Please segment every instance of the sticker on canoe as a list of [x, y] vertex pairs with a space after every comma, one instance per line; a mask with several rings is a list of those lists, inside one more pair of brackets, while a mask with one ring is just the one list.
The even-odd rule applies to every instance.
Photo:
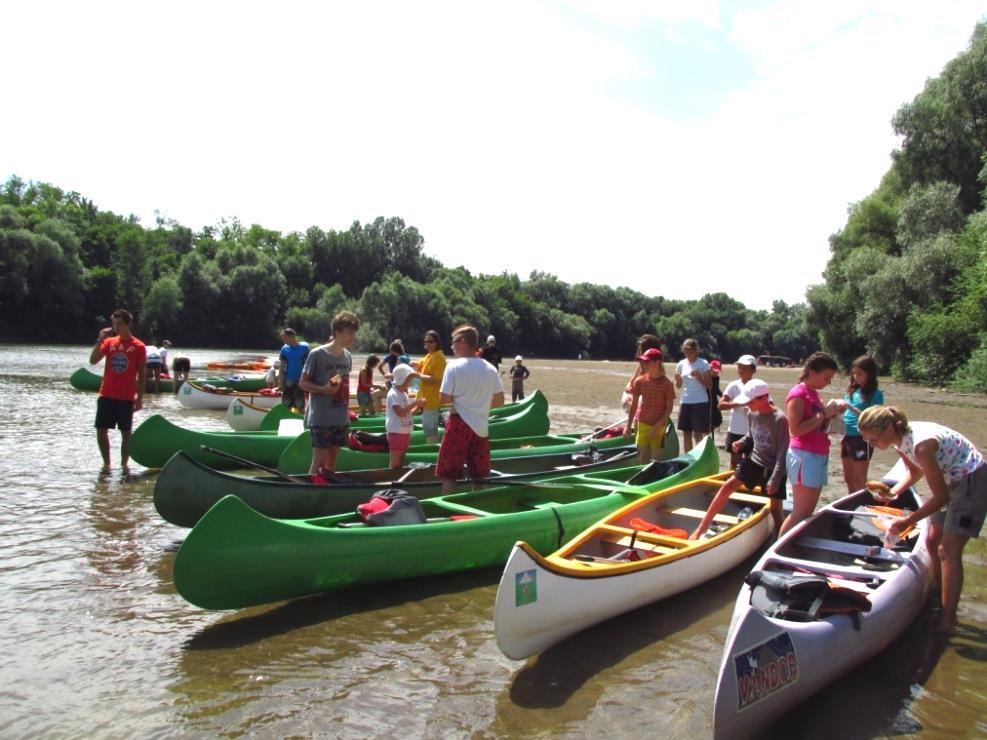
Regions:
[[537, 574], [536, 570], [528, 570], [515, 574], [515, 597], [516, 607], [536, 602], [537, 600]]
[[235, 416], [239, 416], [243, 415], [243, 407], [239, 405], [237, 405], [233, 407], [233, 415]]
[[798, 680], [798, 660], [789, 633], [783, 631], [772, 638], [748, 650], [733, 657], [738, 687], [738, 711], [741, 711], [794, 683]]
[[185, 385], [182, 391], [185, 395], [191, 395], [192, 391], [192, 390], [191, 386], [190, 386]]

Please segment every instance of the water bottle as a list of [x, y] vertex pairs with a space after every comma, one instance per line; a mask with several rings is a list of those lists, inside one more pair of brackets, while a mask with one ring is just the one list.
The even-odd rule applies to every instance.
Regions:
[[746, 506], [738, 513], [737, 517], [738, 521], [743, 521], [751, 517], [754, 512], [752, 508], [748, 506]]

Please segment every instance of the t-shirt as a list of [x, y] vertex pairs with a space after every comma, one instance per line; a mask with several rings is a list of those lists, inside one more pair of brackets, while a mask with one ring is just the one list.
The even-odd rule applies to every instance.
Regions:
[[639, 376], [634, 380], [632, 393], [636, 395], [640, 394], [638, 420], [643, 424], [654, 425], [674, 402], [675, 396], [675, 386], [665, 375], [653, 379], [646, 373]]
[[163, 364], [159, 349], [153, 345], [147, 344], [145, 347], [145, 362], [149, 365], [159, 365]]
[[[749, 436], [753, 442], [752, 460], [767, 470], [772, 470], [768, 483], [776, 489], [780, 484], [781, 480], [786, 474], [786, 458], [790, 437], [787, 417], [781, 409], [776, 408], [772, 413], [756, 413], [748, 409], [746, 413], [749, 427]], [[735, 409], [735, 416], [744, 411], [743, 409]]]
[[435, 383], [420, 382], [419, 387], [418, 397], [424, 399], [424, 410], [431, 411], [437, 410], [440, 406], [440, 386], [443, 379], [446, 366], [446, 358], [441, 350], [436, 350], [428, 353], [423, 359], [418, 362], [418, 372], [422, 375], [427, 375], [436, 379]]
[[383, 366], [386, 365], [388, 369], [387, 372], [392, 373], [397, 364], [399, 364], [399, 355], [392, 353], [390, 353], [384, 357], [380, 366], [383, 373]]
[[528, 377], [531, 374], [525, 366], [516, 364], [508, 370], [511, 379], [516, 382], [522, 381]]
[[[859, 388], [851, 394], [846, 394], [843, 399], [861, 411], [872, 406], [884, 404], [884, 399], [883, 392], [877, 388], [869, 400], [865, 400]], [[858, 423], [858, 414], [846, 409], [843, 415], [846, 436], [859, 436]]]
[[352, 366], [352, 356], [347, 349], [340, 355], [332, 355], [324, 344], [309, 352], [302, 372], [310, 381], [318, 385], [326, 385], [335, 374], [341, 375], [341, 382], [336, 391], [329, 395], [311, 393], [305, 411], [305, 427], [341, 426], [348, 423], [349, 389], [349, 376]]
[[106, 338], [100, 346], [99, 355], [106, 358], [104, 372], [98, 396], [111, 399], [133, 401], [136, 396], [139, 371], [146, 362], [146, 348], [142, 341], [133, 336], [125, 342], [119, 336]]
[[502, 354], [499, 348], [494, 345], [485, 345], [480, 351], [480, 357], [499, 369], [499, 366], [502, 361]]
[[294, 347], [286, 343], [281, 349], [279, 355], [286, 382], [299, 382], [304, 367], [310, 352], [310, 348], [307, 342], [298, 342]]
[[410, 413], [404, 416], [399, 415], [395, 410], [393, 406], [408, 406], [410, 403], [407, 393], [393, 386], [388, 392], [386, 400], [386, 406], [385, 429], [387, 433], [410, 434], [413, 428], [412, 418]]
[[[742, 436], [748, 434], [749, 430], [748, 417], [748, 409], [740, 407], [732, 409], [728, 430], [729, 433]], [[744, 384], [739, 378], [729, 383], [723, 392], [723, 396], [730, 401], [734, 400], [742, 393]]]
[[[794, 449], [800, 449], [810, 453], [828, 455], [829, 449], [829, 436], [818, 427], [804, 434], [791, 437], [789, 446]], [[799, 383], [789, 391], [786, 397], [786, 407], [789, 400], [802, 397], [804, 406], [803, 420], [824, 411], [824, 406], [818, 391], [809, 388], [803, 383]]]
[[685, 358], [677, 363], [675, 372], [683, 376], [683, 394], [681, 400], [681, 404], [708, 403], [707, 388], [701, 381], [691, 377], [690, 373], [695, 370], [705, 373], [710, 371], [710, 364], [704, 358], [697, 358], [691, 365]]
[[491, 364], [481, 358], [472, 357], [453, 359], [447, 363], [439, 392], [453, 397], [453, 411], [461, 417], [479, 437], [488, 437], [488, 418], [490, 406], [493, 395], [504, 392], [499, 373]]
[[932, 422], [911, 422], [899, 448], [900, 452], [918, 466], [918, 461], [915, 454], [915, 447], [924, 440], [935, 439], [938, 443], [936, 460], [948, 483], [956, 483], [974, 472], [984, 464], [984, 459], [980, 451], [964, 436], [954, 430]]
[[164, 368], [168, 368], [169, 350], [163, 346], [158, 349], [161, 363]]

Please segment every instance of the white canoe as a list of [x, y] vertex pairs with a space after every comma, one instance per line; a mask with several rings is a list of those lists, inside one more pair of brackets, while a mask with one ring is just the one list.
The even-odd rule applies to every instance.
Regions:
[[[547, 557], [540, 556], [524, 542], [516, 543], [501, 579], [495, 603], [495, 629], [498, 646], [508, 658], [524, 659], [590, 626], [649, 603], [661, 600], [707, 581], [736, 566], [755, 553], [768, 538], [772, 527], [767, 498], [740, 491], [734, 494], [714, 521], [723, 531], [708, 539], [690, 541], [679, 536], [645, 531], [639, 519], [666, 529], [693, 530], [700, 522], [711, 500], [729, 473], [679, 485], [636, 501], [602, 520]], [[747, 519], [739, 520], [737, 514], [748, 507], [754, 511]], [[619, 559], [632, 553], [641, 560]]]
[[243, 432], [260, 430], [262, 421], [275, 404], [270, 406], [257, 404], [245, 399], [237, 397], [229, 403], [226, 413], [226, 419], [232, 430]]
[[[819, 510], [814, 516], [797, 526], [766, 551], [747, 580], [759, 572], [790, 574], [793, 568], [825, 576], [835, 585], [864, 593], [871, 606], [869, 611], [823, 615], [810, 622], [799, 614], [782, 615], [772, 606], [765, 608], [763, 586], [756, 598], [763, 611], [750, 604], [755, 589], [745, 583], [737, 597], [720, 668], [715, 698], [714, 731], [715, 738], [745, 738], [756, 734], [828, 684], [890, 645], [911, 623], [925, 605], [932, 579], [930, 554], [926, 545], [926, 519], [892, 551], [881, 547], [880, 520], [864, 507], [877, 503], [866, 490], [851, 495]], [[913, 511], [922, 503], [913, 489], [891, 505]], [[892, 483], [902, 474], [895, 468], [884, 481]], [[774, 590], [770, 604], [781, 602]]]
[[280, 395], [268, 395], [218, 388], [202, 385], [190, 381], [183, 384], [177, 394], [179, 401], [184, 407], [192, 409], [203, 409], [226, 410], [234, 399], [238, 398], [260, 407], [270, 408], [281, 402]]

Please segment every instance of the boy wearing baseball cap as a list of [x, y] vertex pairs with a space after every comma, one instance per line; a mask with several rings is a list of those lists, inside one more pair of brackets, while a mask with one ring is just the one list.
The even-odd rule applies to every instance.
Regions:
[[628, 417], [623, 437], [630, 438], [638, 405], [642, 406], [638, 421], [635, 441], [637, 448], [639, 462], [644, 463], [660, 459], [664, 440], [665, 430], [672, 411], [675, 398], [675, 388], [671, 381], [666, 377], [662, 361], [662, 353], [660, 349], [650, 348], [637, 358], [641, 364], [644, 372], [635, 379], [631, 388], [632, 401], [628, 411]]
[[782, 506], [786, 490], [786, 457], [789, 441], [789, 430], [787, 418], [782, 410], [773, 404], [767, 383], [758, 379], [753, 379], [744, 384], [742, 393], [734, 399], [735, 415], [739, 413], [739, 407], [747, 406], [748, 434], [733, 443], [731, 451], [740, 457], [733, 474], [721, 487], [716, 494], [699, 526], [691, 533], [690, 539], [698, 539], [707, 529], [726, 503], [730, 494], [736, 491], [743, 485], [752, 490], [760, 485], [762, 495], [771, 497], [771, 510], [776, 532], [782, 522]]

